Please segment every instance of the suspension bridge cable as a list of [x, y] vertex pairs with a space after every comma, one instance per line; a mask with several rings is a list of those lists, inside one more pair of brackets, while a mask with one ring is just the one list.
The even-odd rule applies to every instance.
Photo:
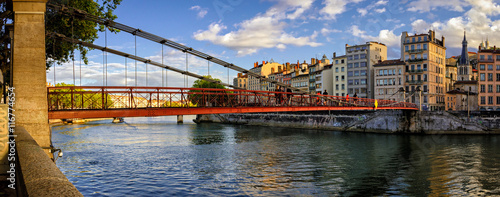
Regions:
[[[186, 56], [186, 72], [188, 72], [188, 54], [186, 53], [185, 52]], [[184, 87], [187, 88], [187, 77], [188, 76], [184, 75]]]
[[125, 86], [127, 86], [127, 59], [125, 56]]
[[[137, 59], [135, 62], [135, 85], [137, 88]], [[134, 45], [135, 51], [135, 56], [137, 56], [137, 37], [138, 36], [134, 35], [135, 41], [135, 47]]]
[[151, 64], [160, 67], [182, 74], [186, 75], [213, 83], [218, 84], [236, 89], [242, 89], [244, 88], [239, 88], [230, 84], [228, 84], [209, 78], [193, 73], [189, 72], [156, 62], [151, 61], [151, 60], [140, 57], [134, 56], [136, 55], [129, 54], [119, 51], [107, 48], [90, 43], [85, 42], [72, 39], [65, 36], [64, 35], [51, 32], [46, 35], [66, 42], [71, 42], [77, 44], [83, 45], [83, 46], [96, 49], [101, 50], [117, 55], [129, 58], [138, 61]]
[[81, 87], [82, 80], [81, 67], [82, 69], [81, 65], [82, 61], [81, 50], [80, 52], [80, 62], [79, 67], [80, 75], [79, 73], [80, 80], [79, 78], [80, 84]]
[[[106, 76], [105, 78], [106, 86], [108, 86], [108, 82], [107, 78], [108, 76], [107, 61], [107, 51], [105, 54], [105, 65], [106, 71], [105, 76]], [[107, 49], [107, 27], [105, 27], [105, 46]]]
[[[53, 67], [55, 68], [53, 69], [54, 73], [54, 82], [53, 80], [54, 84], [54, 88], [56, 85], [56, 67], [57, 63], [55, 61]], [[53, 54], [55, 54], [55, 44], [56, 40], [54, 38], [53, 45]]]
[[[76, 86], [75, 70], [75, 65], [74, 50], [74, 44], [72, 44], [72, 56], [73, 72], [73, 85]], [[74, 26], [73, 24], [74, 18], [73, 16], [71, 23], [72, 38], [74, 39]]]
[[230, 68], [239, 72], [246, 73], [250, 76], [255, 77], [267, 82], [289, 88], [296, 91], [304, 93], [309, 93], [301, 90], [299, 88], [293, 87], [287, 84], [266, 78], [258, 73], [251, 72], [248, 70], [237, 66], [231, 63], [229, 63], [201, 52], [172, 41], [155, 35], [144, 31], [139, 29], [133, 28], [129, 26], [106, 19], [102, 18], [89, 14], [84, 11], [66, 6], [51, 3], [47, 3], [47, 6], [52, 8], [56, 11], [61, 12], [65, 14], [74, 15], [83, 19], [95, 22], [104, 25], [126, 32], [130, 33], [134, 35], [139, 36], [152, 41], [163, 44], [172, 48], [179, 50], [184, 51], [190, 54], [210, 61], [217, 64]]
[[148, 65], [146, 62], [146, 86], [148, 86]]
[[[161, 45], [162, 47], [162, 52], [161, 50], [162, 55], [161, 53], [162, 61], [161, 61], [163, 65], [164, 63], [164, 54], [163, 47], [164, 49], [163, 45]], [[162, 76], [162, 87], [166, 87], [164, 85], [164, 72], [162, 68], [161, 72]]]

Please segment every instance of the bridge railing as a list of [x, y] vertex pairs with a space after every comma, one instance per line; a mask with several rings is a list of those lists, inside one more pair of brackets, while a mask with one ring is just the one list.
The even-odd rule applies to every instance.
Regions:
[[[287, 107], [310, 106], [353, 107], [374, 107], [375, 100], [362, 98], [350, 98], [335, 96], [312, 95], [297, 93], [244, 90], [224, 89], [196, 88], [149, 87], [119, 87], [115, 86], [111, 87], [85, 86], [67, 86], [63, 87], [48, 87], [48, 92], [47, 96], [49, 111], [69, 110], [110, 109], [162, 108], [195, 108], [203, 107], [207, 108], [212, 107]], [[384, 100], [377, 100], [379, 107], [417, 108], [416, 104]]]

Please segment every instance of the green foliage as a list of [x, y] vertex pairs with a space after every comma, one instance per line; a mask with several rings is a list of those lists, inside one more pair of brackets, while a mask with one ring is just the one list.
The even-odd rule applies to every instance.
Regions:
[[[233, 92], [227, 91], [218, 91], [214, 90], [208, 91], [202, 91], [206, 94], [196, 94], [196, 92], [201, 92], [201, 90], [190, 90], [189, 93], [190, 93], [188, 97], [192, 104], [199, 106], [228, 106], [231, 104], [227, 101], [235, 97], [227, 94]], [[203, 88], [222, 89], [226, 89], [226, 87], [220, 84], [214, 83], [199, 79], [194, 82], [192, 88]], [[221, 82], [221, 80], [213, 78], [209, 75], [203, 77], [212, 79]], [[212, 95], [209, 94], [212, 93]]]
[[[106, 26], [92, 22], [65, 15], [54, 11], [48, 8], [46, 14], [46, 32], [55, 32], [79, 40], [92, 43], [98, 38], [98, 31], [105, 31]], [[81, 51], [81, 56], [86, 65], [88, 61], [87, 55], [89, 48], [84, 47], [74, 44], [56, 40], [48, 37], [46, 39], [46, 47], [47, 69], [56, 62], [58, 64], [70, 61], [74, 56], [74, 50]], [[52, 0], [51, 3], [64, 5], [85, 11], [90, 14], [106, 19], [113, 20], [118, 17], [112, 13], [123, 0], [99, 0], [95, 1], [91, 0]], [[118, 32], [114, 29], [108, 29], [112, 32]]]
[[[74, 109], [101, 109], [103, 105], [102, 104], [103, 101], [105, 102], [105, 108], [111, 108], [113, 105], [113, 103], [109, 95], [110, 94], [102, 94], [101, 92], [97, 93], [93, 93], [88, 90], [78, 89], [74, 89], [73, 99]], [[72, 104], [71, 103], [72, 101], [71, 94], [50, 94], [49, 98], [50, 106], [59, 109], [71, 109]], [[73, 84], [58, 83], [55, 87], [67, 87], [74, 86]], [[50, 92], [71, 92], [71, 89], [55, 89]], [[105, 99], [103, 99], [103, 95]]]

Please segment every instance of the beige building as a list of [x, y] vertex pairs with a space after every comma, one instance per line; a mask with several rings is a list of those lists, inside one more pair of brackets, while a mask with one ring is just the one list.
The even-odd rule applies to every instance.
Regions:
[[366, 42], [366, 44], [360, 45], [350, 46], [346, 43], [347, 71], [347, 82], [348, 94], [353, 95], [356, 93], [358, 97], [363, 98], [374, 98], [374, 85], [373, 81], [374, 77], [373, 65], [379, 62], [379, 60], [387, 60], [387, 49], [386, 45], [381, 43], [375, 42]]
[[445, 38], [443, 36], [441, 40], [436, 39], [434, 31], [430, 30], [427, 34], [418, 34], [410, 36], [407, 32], [403, 32], [401, 36], [401, 59], [406, 62], [405, 75], [405, 89], [410, 92], [411, 97], [409, 101], [418, 105], [419, 102], [418, 93], [412, 94], [418, 87], [423, 91], [423, 110], [445, 110], [445, 95], [446, 91], [445, 82], [446, 56]]
[[[311, 64], [308, 69], [309, 69], [309, 90], [310, 94], [315, 94], [318, 92], [323, 92], [323, 87], [324, 85], [328, 86], [328, 84], [323, 84], [323, 73], [325, 66], [329, 64], [330, 60], [325, 56], [327, 55], [323, 55], [323, 58], [320, 60], [316, 60], [315, 58], [311, 58]], [[326, 78], [330, 77], [332, 76], [326, 76], [328, 77]]]
[[233, 85], [240, 88], [247, 89], [248, 85], [248, 75], [246, 74], [238, 73], [237, 78], [236, 77]]
[[338, 96], [345, 96], [347, 93], [347, 58], [344, 54], [344, 56], [336, 56], [336, 53], [333, 54], [332, 68], [332, 72], [333, 76], [332, 79], [333, 83], [333, 87], [331, 95]]
[[296, 65], [292, 64], [292, 69], [290, 70], [291, 74], [291, 79], [290, 79], [292, 87], [297, 87], [300, 91], [307, 92], [309, 91], [309, 68], [308, 70], [309, 65], [304, 61], [301, 65], [298, 61]]
[[478, 52], [479, 78], [479, 98], [478, 104], [480, 110], [487, 110], [491, 111], [493, 110], [500, 111], [500, 49], [495, 47], [490, 47], [487, 40], [486, 44], [483, 43], [482, 42]]
[[[258, 62], [254, 63], [254, 67], [249, 71], [262, 75], [261, 76], [267, 77], [274, 72], [278, 72], [277, 71], [282, 69], [283, 65], [275, 62], [271, 60], [271, 62], [267, 62], [263, 61], [259, 66]], [[271, 87], [267, 82], [262, 84], [260, 78], [257, 78], [253, 76], [249, 75], [248, 78], [248, 90], [261, 90], [268, 91], [269, 89], [274, 87], [275, 86]]]
[[394, 60], [388, 60], [382, 61], [374, 65], [375, 77], [374, 75], [375, 87], [375, 99], [391, 100], [398, 101], [403, 101], [404, 97], [403, 98], [403, 93], [398, 93], [399, 89], [404, 87], [404, 69], [407, 64], [399, 59]]

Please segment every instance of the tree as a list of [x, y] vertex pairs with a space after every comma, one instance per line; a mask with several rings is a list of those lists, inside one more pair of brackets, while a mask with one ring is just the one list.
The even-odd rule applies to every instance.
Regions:
[[[46, 32], [54, 32], [86, 42], [94, 42], [98, 37], [98, 31], [104, 32], [105, 26], [92, 22], [59, 13], [47, 6], [46, 16]], [[55, 63], [59, 64], [70, 61], [74, 56], [74, 51], [79, 50], [83, 60], [87, 65], [88, 61], [87, 54], [90, 49], [89, 48], [65, 42], [55, 40], [55, 39], [47, 37], [46, 40], [46, 65], [47, 69]], [[118, 17], [112, 13], [123, 0], [50, 0], [49, 3], [64, 5], [75, 8], [96, 16], [110, 20], [116, 19]], [[12, 5], [12, 0], [7, 0], [5, 1], [0, 1], [0, 14], [2, 17], [2, 30], [0, 34], [2, 38], [7, 32], [5, 29], [5, 25], [8, 21], [13, 22]], [[5, 77], [8, 77], [9, 65], [3, 62], [0, 66], [2, 67], [2, 72]], [[112, 32], [118, 32], [114, 29], [108, 29]], [[6, 48], [6, 46], [2, 46], [0, 48]]]
[[[204, 90], [195, 89], [189, 91], [189, 95], [188, 97], [192, 104], [199, 106], [206, 106], [229, 105], [229, 99], [234, 97], [227, 94], [233, 93], [225, 90], [227, 88], [221, 84], [209, 82], [204, 80], [198, 79], [193, 84], [192, 88], [204, 88], [208, 89], [209, 88], [213, 90]], [[219, 79], [212, 78], [209, 74], [206, 76], [206, 78], [212, 79], [219, 82], [223, 82]], [[220, 91], [214, 90], [212, 89], [223, 89]], [[203, 92], [203, 94], [197, 94], [197, 92]]]
[[[101, 92], [95, 93], [88, 90], [80, 89], [74, 89], [73, 91], [74, 93], [72, 98], [70, 93], [72, 89], [52, 89], [48, 94], [49, 108], [58, 109], [71, 109], [72, 105], [74, 109], [102, 109], [103, 105], [105, 109], [113, 107], [113, 102], [109, 94], [102, 94]], [[59, 87], [68, 87], [75, 86], [72, 84], [58, 83], [54, 86]], [[102, 104], [104, 100], [104, 105]]]

